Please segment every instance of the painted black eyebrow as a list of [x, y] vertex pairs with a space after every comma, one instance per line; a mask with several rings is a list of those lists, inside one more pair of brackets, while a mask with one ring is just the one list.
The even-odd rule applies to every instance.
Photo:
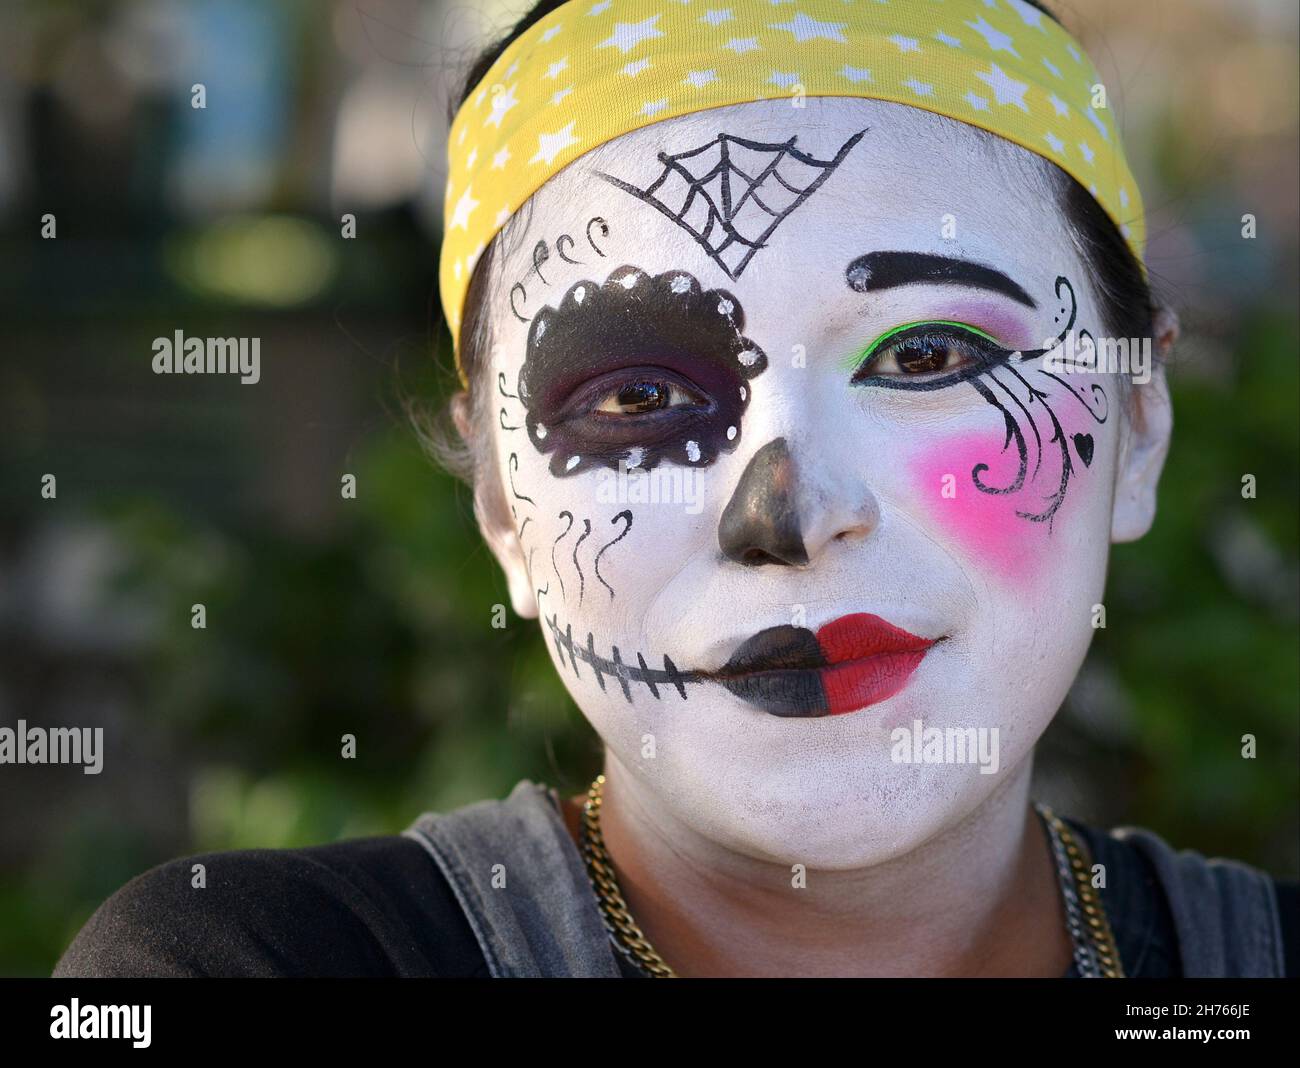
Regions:
[[1032, 309], [1037, 309], [1036, 302], [1011, 278], [989, 266], [958, 258], [906, 251], [876, 251], [858, 257], [849, 264], [845, 272], [847, 283], [856, 292], [872, 292], [915, 283], [949, 283], [975, 286], [1000, 293]]

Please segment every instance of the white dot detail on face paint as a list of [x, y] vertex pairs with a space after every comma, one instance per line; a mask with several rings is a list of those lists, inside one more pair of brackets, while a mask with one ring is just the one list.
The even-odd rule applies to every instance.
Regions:
[[580, 461], [580, 456], [576, 455], [570, 457], [566, 463], [565, 468], [567, 471], [571, 471], [577, 466]]
[[719, 313], [725, 316], [730, 316], [734, 310], [734, 305], [731, 301], [724, 298], [719, 300], [717, 309]]
[[636, 275], [632, 274], [628, 274], [619, 280], [619, 283], [626, 289], [630, 289], [636, 285], [637, 279]]
[[680, 294], [689, 291], [690, 287], [690, 279], [686, 276], [676, 276], [671, 280], [670, 287], [672, 292]]
[[544, 425], [538, 424], [536, 431], [536, 436], [538, 440], [544, 440], [547, 435], [547, 429]]
[[700, 449], [698, 443], [694, 441], [686, 441], [685, 446], [686, 454], [690, 462], [697, 462], [700, 458]]
[[740, 352], [737, 357], [739, 362], [745, 366], [753, 366], [757, 359], [757, 352], [752, 349], [745, 349]]
[[574, 291], [574, 299], [576, 303], [581, 304], [585, 297], [585, 287], [579, 286]]
[[747, 388], [743, 385], [739, 387], [739, 394], [742, 401], [746, 400], [747, 396]]
[[535, 338], [539, 341], [547, 329], [547, 320], [543, 319], [538, 321], [537, 326]]
[[626, 465], [629, 469], [637, 467], [641, 464], [644, 456], [644, 449], [638, 445], [630, 449], [627, 455]]
[[737, 429], [734, 425], [727, 428], [726, 435], [728, 440], [734, 440], [737, 434]]

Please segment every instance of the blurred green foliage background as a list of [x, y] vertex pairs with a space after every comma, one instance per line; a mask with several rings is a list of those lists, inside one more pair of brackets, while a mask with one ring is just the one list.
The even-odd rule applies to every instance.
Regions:
[[[599, 743], [561, 687], [534, 623], [489, 624], [505, 587], [475, 529], [467, 491], [430, 466], [402, 412], [407, 399], [438, 406], [452, 385], [434, 285], [446, 96], [484, 29], [508, 24], [499, 5], [467, 23], [467, 7], [399, 0], [364, 3], [18, 3], [0, 11], [0, 199], [0, 299], [7, 326], [0, 386], [0, 722], [104, 727], [106, 754], [101, 776], [66, 768], [0, 766], [0, 974], [45, 974], [90, 912], [124, 881], [169, 857], [208, 849], [289, 846], [402, 830], [420, 812], [502, 795], [522, 776], [578, 792], [599, 766]], [[1153, 533], [1113, 551], [1105, 628], [1039, 755], [1037, 793], [1063, 811], [1100, 824], [1148, 825], [1177, 845], [1297, 873], [1300, 736], [1300, 341], [1297, 323], [1295, 5], [1179, 3], [1055, 5], [1090, 44], [1100, 32], [1117, 67], [1129, 146], [1151, 206], [1153, 276], [1182, 315], [1185, 340], [1172, 362], [1176, 432]], [[180, 328], [189, 336], [261, 336], [263, 382], [153, 376], [151, 340]], [[58, 475], [58, 499], [39, 497], [43, 473]], [[206, 83], [208, 109], [190, 108], [192, 83]], [[1241, 240], [1244, 212], [1258, 216], [1258, 239]], [[358, 738], [358, 759], [339, 759], [344, 733]], [[44, 212], [57, 216], [57, 240], [39, 236]], [[207, 629], [190, 628], [192, 604], [206, 605]], [[1242, 734], [1258, 737], [1258, 757], [1241, 759]], [[356, 500], [340, 497], [343, 474], [357, 476]], [[357, 216], [356, 239], [341, 236], [342, 213]], [[1257, 497], [1242, 498], [1242, 475], [1256, 476]]]

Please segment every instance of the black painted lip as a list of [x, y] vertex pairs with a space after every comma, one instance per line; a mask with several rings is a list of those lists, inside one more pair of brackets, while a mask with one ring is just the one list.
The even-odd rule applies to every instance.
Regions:
[[740, 645], [722, 668], [710, 676], [735, 696], [772, 714], [784, 717], [815, 717], [825, 714], [828, 706], [819, 670], [827, 664], [826, 658], [812, 631], [790, 625], [781, 625], [763, 630], [751, 636]]
[[744, 641], [715, 676], [722, 679], [753, 673], [816, 669], [826, 665], [827, 660], [813, 632], [805, 628], [788, 625], [780, 625], [760, 631]]

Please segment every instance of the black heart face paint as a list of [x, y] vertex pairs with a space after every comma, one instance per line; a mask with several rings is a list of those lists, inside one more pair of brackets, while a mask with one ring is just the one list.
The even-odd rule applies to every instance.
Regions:
[[558, 308], [544, 307], [533, 317], [518, 381], [518, 397], [525, 406], [527, 434], [539, 453], [551, 453], [550, 472], [561, 478], [596, 466], [650, 469], [664, 459], [688, 467], [705, 466], [740, 442], [742, 417], [751, 397], [748, 383], [767, 367], [767, 356], [755, 342], [744, 336], [745, 313], [736, 297], [723, 289], [704, 290], [687, 271], [674, 270], [653, 276], [627, 264], [613, 271], [603, 284], [581, 280], [567, 291]]

